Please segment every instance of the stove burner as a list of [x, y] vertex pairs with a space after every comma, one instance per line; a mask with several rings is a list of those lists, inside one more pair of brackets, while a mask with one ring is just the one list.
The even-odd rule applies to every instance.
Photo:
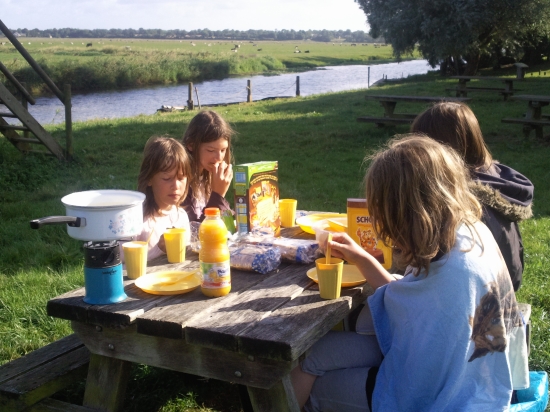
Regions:
[[102, 268], [109, 267], [120, 264], [120, 253], [119, 242], [115, 240], [110, 241], [89, 241], [84, 244], [85, 267], [92, 268]]

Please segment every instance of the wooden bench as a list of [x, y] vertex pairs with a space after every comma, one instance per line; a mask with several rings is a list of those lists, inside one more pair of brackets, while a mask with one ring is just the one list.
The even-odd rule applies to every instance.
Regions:
[[418, 114], [406, 113], [399, 113], [395, 112], [396, 105], [399, 103], [419, 103], [424, 105], [442, 101], [466, 102], [472, 99], [466, 98], [453, 98], [437, 96], [409, 96], [387, 95], [368, 95], [364, 97], [368, 100], [374, 100], [378, 101], [384, 110], [383, 116], [378, 117], [370, 116], [362, 116], [355, 119], [360, 122], [366, 122], [375, 123], [378, 127], [382, 127], [386, 125], [393, 126], [399, 124], [411, 124]]
[[[445, 90], [455, 92], [457, 97], [466, 97], [468, 92], [484, 91], [491, 92], [496, 92], [502, 95], [506, 101], [510, 95], [511, 96], [519, 89], [514, 89], [513, 84], [514, 81], [520, 81], [523, 79], [517, 79], [500, 77], [482, 76], [452, 76], [449, 78], [458, 80], [458, 85], [453, 88], [448, 88]], [[471, 86], [466, 85], [472, 80], [481, 81], [499, 81], [504, 83], [504, 87]]]
[[72, 411], [90, 411], [91, 409], [47, 398], [55, 393], [67, 387], [77, 381], [86, 377], [90, 357], [90, 353], [77, 336], [73, 334], [34, 351], [22, 357], [0, 366], [0, 411], [4, 412], [19, 411], [59, 411], [63, 410]]
[[535, 130], [536, 137], [542, 139], [543, 137], [543, 126], [550, 126], [550, 120], [543, 120], [524, 118], [505, 118], [500, 121], [504, 123], [523, 124], [523, 130], [525, 138], [528, 138], [532, 130]]
[[518, 91], [518, 89], [514, 89], [514, 91], [510, 91], [503, 88], [497, 87], [482, 87], [468, 86], [470, 87], [462, 88], [457, 87], [453, 88], [447, 88], [444, 90], [455, 92], [457, 97], [460, 96], [467, 96], [467, 91], [486, 91], [497, 92], [503, 95], [506, 99], [508, 96], [513, 95], [515, 91]]
[[377, 117], [363, 116], [356, 119], [359, 122], [366, 122], [375, 123], [379, 127], [383, 127], [386, 125], [407, 124], [411, 124], [415, 118], [413, 117]]

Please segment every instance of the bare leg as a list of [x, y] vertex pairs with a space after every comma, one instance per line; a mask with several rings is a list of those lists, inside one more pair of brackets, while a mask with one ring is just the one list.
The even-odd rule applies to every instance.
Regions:
[[301, 410], [309, 398], [309, 396], [312, 388], [317, 376], [307, 373], [303, 372], [300, 365], [299, 365], [291, 371], [291, 380], [298, 403]]

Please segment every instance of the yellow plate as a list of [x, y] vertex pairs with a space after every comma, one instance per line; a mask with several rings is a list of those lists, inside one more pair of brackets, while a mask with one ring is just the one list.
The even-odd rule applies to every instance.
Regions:
[[[366, 280], [355, 265], [346, 264], [343, 265], [342, 282], [342, 287], [351, 287], [360, 285], [366, 282]], [[307, 276], [314, 281], [318, 283], [317, 272], [316, 268], [312, 268], [307, 271]]]
[[347, 214], [346, 216], [340, 217], [331, 218], [327, 219], [328, 223], [329, 226], [331, 230], [341, 232], [346, 232], [347, 228]]
[[317, 214], [312, 214], [300, 217], [295, 221], [301, 228], [304, 231], [311, 234], [315, 234], [315, 230], [311, 227], [317, 222], [324, 219], [339, 217], [346, 217], [346, 214], [334, 213], [315, 213]]
[[166, 295], [181, 294], [189, 292], [197, 288], [200, 284], [200, 280], [195, 271], [162, 271], [141, 276], [135, 280], [135, 285], [147, 293], [158, 295]]

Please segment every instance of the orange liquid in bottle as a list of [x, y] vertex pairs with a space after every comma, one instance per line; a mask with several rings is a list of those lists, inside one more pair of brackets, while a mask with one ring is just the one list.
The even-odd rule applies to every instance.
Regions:
[[201, 274], [201, 290], [204, 295], [210, 297], [219, 297], [227, 295], [231, 289], [230, 266], [230, 259], [229, 250], [227, 244], [227, 229], [220, 217], [220, 212], [218, 208], [206, 208], [205, 213], [206, 217], [199, 227], [199, 238], [201, 246], [199, 253], [199, 257]]

